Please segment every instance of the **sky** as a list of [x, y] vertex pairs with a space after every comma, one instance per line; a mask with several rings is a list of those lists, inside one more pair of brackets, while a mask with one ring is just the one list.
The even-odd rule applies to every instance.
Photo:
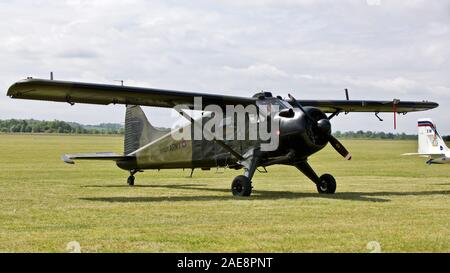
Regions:
[[[55, 119], [91, 124], [106, 122], [123, 123], [125, 110], [123, 105], [103, 106], [36, 101], [14, 100], [5, 95], [10, 84], [27, 77], [48, 78], [52, 70], [56, 80], [119, 84], [118, 80], [124, 80], [125, 85], [243, 96], [250, 96], [262, 90], [286, 97], [290, 92], [298, 99], [345, 99], [344, 88], [349, 89], [351, 99], [414, 100], [437, 101], [441, 106], [435, 110], [399, 116], [397, 131], [393, 130], [393, 113], [379, 114], [385, 120], [381, 123], [372, 113], [340, 115], [333, 119], [333, 130], [348, 131], [363, 130], [415, 133], [417, 118], [431, 117], [442, 134], [450, 134], [450, 59], [450, 1], [404, 0], [348, 0], [338, 1], [294, 0], [158, 1], [130, 0], [72, 0], [46, 1], [0, 0], [0, 119], [16, 118]], [[145, 111], [152, 125], [169, 127], [178, 118], [171, 110], [146, 107]]]

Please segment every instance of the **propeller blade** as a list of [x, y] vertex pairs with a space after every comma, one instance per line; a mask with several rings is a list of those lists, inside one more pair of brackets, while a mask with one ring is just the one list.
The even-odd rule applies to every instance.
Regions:
[[314, 125], [315, 125], [317, 121], [310, 115], [309, 114], [297, 100], [290, 94], [288, 94], [288, 96], [296, 105], [305, 115], [309, 120], [310, 118], [310, 121], [312, 121]]
[[329, 143], [333, 146], [335, 150], [347, 160], [351, 160], [352, 156], [351, 155], [347, 150], [334, 136], [330, 135], [328, 137]]
[[335, 137], [331, 135], [331, 126], [328, 119], [326, 123], [324, 118], [324, 120], [316, 121], [302, 106], [292, 95], [288, 94], [289, 97], [294, 103], [305, 115], [312, 123], [315, 127], [321, 130], [322, 132], [327, 138], [329, 142], [339, 154], [340, 154], [347, 160], [351, 160], [352, 156], [351, 155], [347, 150]]

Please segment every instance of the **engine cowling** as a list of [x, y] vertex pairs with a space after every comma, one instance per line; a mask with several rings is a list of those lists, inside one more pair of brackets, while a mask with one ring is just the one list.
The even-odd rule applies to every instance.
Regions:
[[284, 112], [280, 112], [274, 117], [279, 120], [279, 131], [280, 143], [279, 150], [283, 152], [294, 150], [297, 157], [306, 157], [322, 149], [327, 145], [328, 141], [327, 135], [331, 134], [331, 125], [325, 113], [320, 110], [320, 109], [312, 107], [305, 107], [305, 111], [314, 119], [318, 121], [316, 125], [311, 122], [302, 111], [289, 109], [290, 113]]

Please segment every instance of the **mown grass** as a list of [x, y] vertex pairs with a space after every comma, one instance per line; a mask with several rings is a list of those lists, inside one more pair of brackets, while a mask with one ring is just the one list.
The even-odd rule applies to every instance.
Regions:
[[294, 168], [279, 166], [268, 167], [269, 174], [256, 173], [254, 180], [254, 194], [249, 198], [233, 198], [229, 191], [231, 181], [240, 171], [224, 170], [196, 171], [193, 178], [188, 178], [189, 171], [175, 170], [147, 171], [137, 175], [136, 186], [132, 188], [126, 185], [127, 173], [119, 169], [112, 162], [83, 162], [72, 165], [65, 164], [59, 159], [62, 153], [102, 151], [122, 152], [122, 138], [117, 136], [0, 135], [0, 252], [66, 252], [66, 245], [73, 240], [80, 243], [83, 252], [368, 252], [367, 242], [379, 241], [383, 252], [450, 252], [450, 165], [426, 166], [423, 158], [401, 157], [402, 153], [416, 151], [415, 141], [347, 140], [342, 141], [353, 153], [353, 161], [345, 162], [329, 147], [311, 158], [310, 163], [320, 173], [331, 172], [338, 181], [337, 195], [317, 195], [315, 186]]

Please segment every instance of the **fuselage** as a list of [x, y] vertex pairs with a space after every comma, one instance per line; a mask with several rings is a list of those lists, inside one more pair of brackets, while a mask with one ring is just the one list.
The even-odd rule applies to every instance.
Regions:
[[[195, 140], [194, 126], [190, 124], [182, 129], [190, 132], [188, 137], [176, 140], [173, 136], [173, 131], [141, 147], [129, 155], [135, 156], [135, 160], [119, 161], [116, 163], [120, 168], [128, 170], [137, 169], [207, 168], [221, 167], [240, 168], [239, 160], [215, 141], [203, 139]], [[264, 153], [262, 164], [290, 154], [294, 155], [289, 162], [281, 162], [282, 165], [304, 160], [309, 156], [323, 149], [327, 141], [316, 136], [315, 129], [305, 117], [305, 114], [295, 109], [288, 115], [279, 114], [284, 110], [289, 109], [286, 103], [278, 98], [264, 98], [262, 104], [265, 105], [269, 104], [278, 106], [279, 111], [270, 115], [280, 126], [275, 136], [279, 138], [277, 148]], [[238, 130], [236, 122], [230, 124], [227, 120], [223, 119], [222, 123], [224, 135], [224, 143], [239, 154], [243, 155], [251, 149], [259, 146], [263, 142], [258, 139], [250, 139], [248, 130], [244, 140], [230, 140], [227, 136], [231, 131], [233, 135]], [[327, 116], [317, 108], [307, 107], [308, 113], [319, 119]], [[253, 125], [260, 126], [261, 119], [249, 117], [245, 121], [246, 130]], [[208, 121], [209, 117], [202, 117], [202, 125]]]
[[435, 155], [431, 156], [431, 158], [426, 162], [429, 164], [450, 164], [450, 151], [446, 151], [444, 154], [440, 155]]

